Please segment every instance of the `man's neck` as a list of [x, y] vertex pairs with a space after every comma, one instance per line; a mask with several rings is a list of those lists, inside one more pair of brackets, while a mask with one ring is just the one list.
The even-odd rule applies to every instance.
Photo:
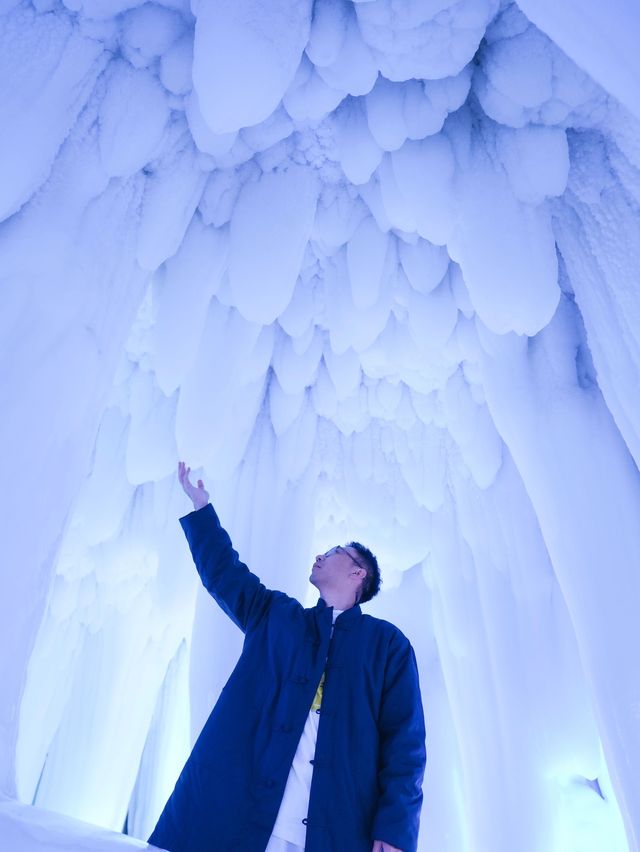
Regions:
[[338, 595], [327, 592], [326, 594], [320, 593], [327, 606], [331, 607], [337, 610], [343, 611], [352, 608], [356, 603], [355, 599], [348, 600]]

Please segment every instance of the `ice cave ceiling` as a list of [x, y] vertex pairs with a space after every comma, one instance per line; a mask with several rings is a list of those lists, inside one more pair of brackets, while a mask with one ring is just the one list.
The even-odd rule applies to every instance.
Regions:
[[364, 540], [381, 558], [386, 589], [369, 611], [395, 621], [410, 635], [418, 652], [429, 734], [421, 849], [430, 852], [636, 852], [640, 847], [640, 667], [637, 612], [640, 599], [640, 376], [640, 12], [630, 0], [519, 0], [192, 0], [138, 3], [133, 0], [1, 0], [0, 9], [0, 339], [3, 366], [0, 428], [4, 455], [0, 792], [108, 827], [146, 837], [239, 648], [239, 639], [199, 588], [176, 518], [190, 509], [174, 478], [178, 458], [197, 468], [244, 559], [263, 579], [309, 602], [308, 567], [314, 553], [348, 537]]

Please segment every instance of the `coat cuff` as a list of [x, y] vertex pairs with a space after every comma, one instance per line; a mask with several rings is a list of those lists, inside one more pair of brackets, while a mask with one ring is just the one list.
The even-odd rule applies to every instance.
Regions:
[[402, 823], [389, 821], [383, 817], [379, 817], [374, 820], [372, 836], [372, 840], [378, 840], [391, 845], [405, 852], [416, 852], [417, 848], [417, 843], [418, 827], [410, 825], [403, 819]]
[[178, 519], [183, 529], [192, 528], [204, 524], [210, 524], [212, 519], [219, 525], [219, 519], [211, 503], [207, 503], [205, 506], [197, 510], [194, 510]]

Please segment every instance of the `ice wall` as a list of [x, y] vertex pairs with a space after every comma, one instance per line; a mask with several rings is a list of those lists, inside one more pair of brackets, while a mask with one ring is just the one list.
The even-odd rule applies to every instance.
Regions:
[[491, 0], [274, 2], [267, 8], [250, 0], [136, 2], [132, 0], [8, 0], [0, 5], [0, 344], [3, 354], [4, 564], [0, 609], [0, 792], [138, 837], [146, 837], [239, 650], [241, 637], [198, 586], [176, 519], [189, 509], [173, 473], [180, 457], [199, 469], [242, 556], [266, 581], [312, 603], [307, 577], [313, 554], [345, 539], [362, 539], [380, 556], [385, 592], [368, 608], [405, 628], [419, 652], [430, 753], [420, 852], [637, 852], [640, 848], [637, 622], [640, 494], [639, 301], [636, 281], [640, 260], [640, 74], [634, 40], [640, 16], [630, 4]]

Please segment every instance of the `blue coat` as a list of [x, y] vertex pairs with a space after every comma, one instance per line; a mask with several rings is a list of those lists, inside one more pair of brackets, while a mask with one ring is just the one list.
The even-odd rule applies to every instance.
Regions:
[[357, 605], [338, 616], [331, 640], [332, 610], [321, 598], [315, 607], [307, 609], [284, 593], [268, 590], [238, 557], [211, 504], [180, 519], [204, 587], [245, 634], [242, 654], [208, 719], [148, 842], [175, 852], [264, 852], [271, 834], [295, 752], [322, 673], [326, 672], [307, 821], [306, 852], [370, 852], [375, 838], [409, 852], [416, 851], [422, 794], [421, 786], [426, 758], [424, 722], [414, 652], [407, 638], [392, 624], [362, 613]]

